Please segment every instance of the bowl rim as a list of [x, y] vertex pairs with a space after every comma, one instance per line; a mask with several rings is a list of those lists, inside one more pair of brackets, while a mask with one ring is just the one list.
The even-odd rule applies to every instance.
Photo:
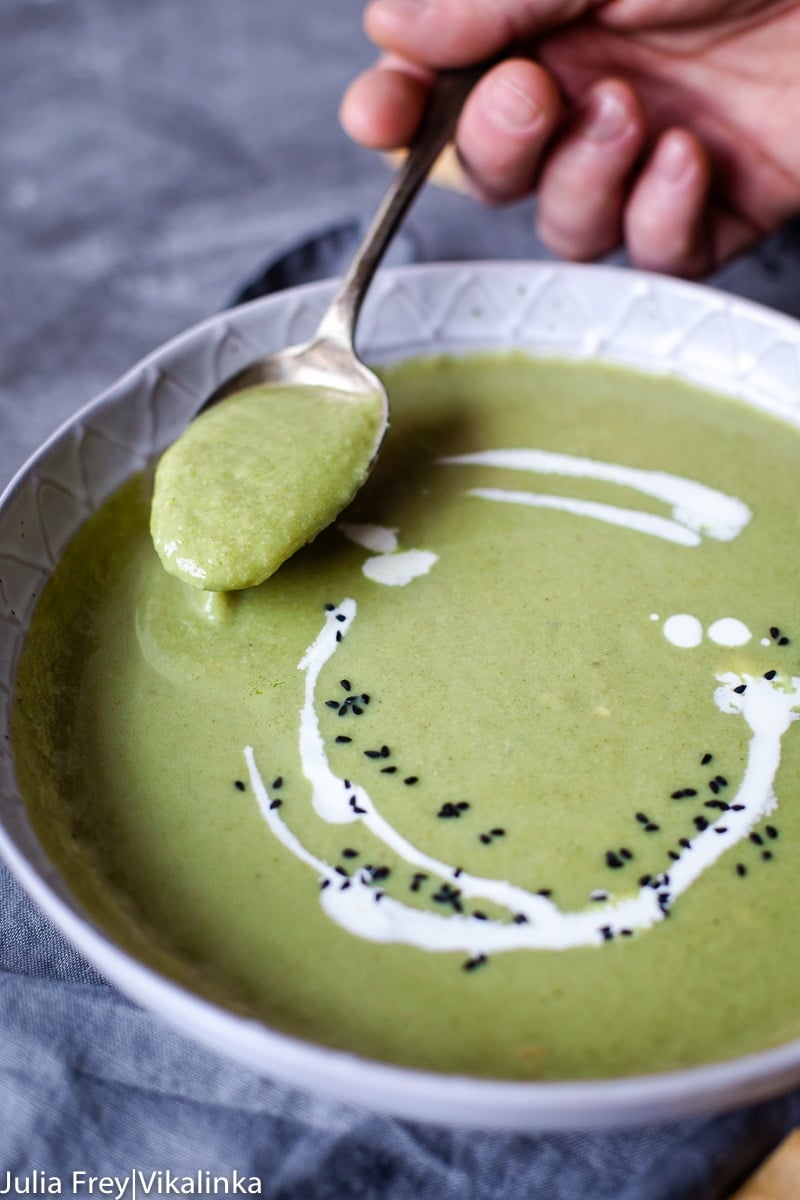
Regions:
[[[197, 995], [120, 948], [69, 895], [69, 891], [38, 845], [38, 865], [7, 827], [6, 808], [9, 797], [0, 793], [0, 854], [25, 890], [70, 942], [129, 998], [215, 1050], [264, 1075], [374, 1111], [440, 1124], [526, 1131], [608, 1127], [672, 1119], [706, 1110], [732, 1108], [777, 1094], [800, 1080], [800, 1039], [728, 1060], [668, 1071], [606, 1079], [578, 1079], [546, 1082], [482, 1078], [432, 1072], [367, 1058], [282, 1032], [257, 1019], [242, 1016]], [[734, 297], [699, 284], [670, 279], [629, 268], [524, 261], [500, 262], [488, 260], [466, 263], [433, 263], [385, 269], [377, 279], [387, 288], [411, 279], [450, 278], [461, 271], [480, 279], [497, 272], [514, 277], [544, 276], [573, 282], [587, 279], [619, 281], [686, 300], [702, 297], [709, 310], [751, 318], [784, 335], [800, 350], [800, 322], [755, 302]], [[175, 335], [140, 359], [116, 381], [62, 422], [18, 469], [0, 495], [0, 519], [22, 485], [80, 423], [118, 400], [120, 393], [183, 346], [202, 342], [224, 322], [244, 314], [256, 317], [288, 301], [321, 300], [333, 289], [334, 280], [324, 280], [264, 297], [214, 315]], [[726, 387], [723, 379], [716, 389], [739, 395]], [[604, 361], [624, 361], [599, 354]]]

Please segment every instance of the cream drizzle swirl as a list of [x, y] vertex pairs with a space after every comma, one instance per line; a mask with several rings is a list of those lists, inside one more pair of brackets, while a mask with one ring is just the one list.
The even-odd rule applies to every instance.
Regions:
[[[403, 943], [430, 951], [462, 951], [474, 956], [516, 949], [560, 949], [601, 944], [615, 934], [647, 930], [662, 921], [681, 894], [776, 806], [773, 784], [779, 766], [782, 737], [800, 714], [800, 676], [787, 681], [732, 674], [718, 676], [714, 698], [721, 711], [741, 717], [750, 730], [746, 770], [728, 810], [696, 836], [666, 871], [630, 895], [616, 899], [600, 888], [591, 893], [594, 902], [603, 897], [603, 906], [564, 912], [553, 900], [503, 880], [475, 876], [427, 854], [402, 836], [379, 812], [365, 787], [335, 775], [328, 760], [316, 710], [317, 686], [322, 669], [334, 655], [356, 618], [356, 602], [349, 597], [327, 613], [323, 627], [298, 666], [305, 674], [304, 702], [300, 713], [299, 747], [302, 770], [312, 789], [312, 808], [328, 824], [362, 823], [378, 841], [409, 865], [457, 886], [460, 898], [490, 901], [508, 913], [508, 919], [477, 920], [468, 914], [434, 912], [410, 906], [384, 893], [364, 868], [344, 879], [333, 865], [309, 851], [286, 824], [262, 777], [251, 745], [244, 752], [251, 784], [265, 822], [284, 847], [317, 873], [321, 888], [321, 903], [328, 916], [351, 933], [373, 941]], [[497, 450], [440, 459], [442, 465], [474, 464], [591, 478], [630, 487], [672, 505], [672, 519], [591, 502], [490, 489], [473, 489], [470, 494], [495, 500], [562, 509], [691, 546], [698, 545], [702, 533], [722, 541], [736, 537], [751, 518], [744, 502], [698, 483], [657, 471], [646, 471], [536, 450]], [[396, 531], [362, 526], [346, 529], [346, 537], [388, 558], [397, 552]]]
[[[516, 949], [560, 949], [602, 943], [610, 932], [645, 930], [658, 923], [683, 892], [730, 847], [743, 838], [776, 806], [773, 785], [779, 763], [782, 736], [800, 715], [800, 677], [793, 677], [787, 688], [778, 681], [730, 673], [719, 678], [714, 700], [723, 712], [742, 715], [751, 732], [746, 770], [728, 811], [695, 838], [675, 864], [635, 894], [603, 905], [601, 916], [596, 908], [570, 912], [561, 910], [552, 900], [499, 879], [488, 879], [466, 873], [419, 850], [381, 816], [365, 788], [335, 775], [328, 761], [315, 707], [316, 687], [321, 670], [332, 657], [356, 616], [356, 603], [350, 598], [328, 614], [322, 631], [301, 660], [300, 668], [306, 672], [305, 699], [301, 712], [300, 751], [303, 773], [311, 784], [313, 808], [322, 819], [335, 824], [359, 821], [381, 842], [407, 863], [451, 883], [456, 880], [463, 899], [483, 898], [503, 908], [519, 922], [481, 921], [456, 913], [446, 915], [418, 909], [391, 898], [375, 887], [368, 873], [357, 872], [345, 882], [332, 865], [309, 852], [283, 821], [258, 769], [252, 747], [244, 748], [249, 777], [264, 818], [275, 836], [326, 884], [320, 896], [325, 913], [350, 932], [373, 941], [406, 943], [429, 951], [464, 951], [473, 955]], [[744, 684], [744, 694], [734, 690]]]
[[702, 534], [721, 541], [728, 541], [739, 535], [751, 518], [751, 511], [742, 501], [701, 483], [665, 472], [631, 467], [536, 449], [519, 449], [489, 450], [437, 459], [438, 465], [478, 465], [592, 480], [620, 485], [669, 504], [672, 510], [672, 520], [639, 511], [565, 497], [491, 488], [472, 488], [467, 494], [484, 499], [557, 509], [619, 525], [688, 546], [699, 546]]

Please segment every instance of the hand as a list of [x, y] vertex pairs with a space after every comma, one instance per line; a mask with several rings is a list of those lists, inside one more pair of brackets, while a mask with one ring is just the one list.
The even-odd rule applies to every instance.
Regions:
[[505, 48], [512, 55], [482, 78], [464, 107], [455, 138], [461, 162], [474, 193], [495, 204], [537, 193], [537, 230], [544, 243], [566, 259], [593, 260], [624, 242], [635, 265], [679, 275], [700, 277], [800, 212], [800, 2], [780, 0], [554, 0], [373, 0], [364, 14], [366, 31], [386, 53], [380, 63], [351, 83], [342, 103], [342, 125], [357, 141], [377, 149], [393, 149], [408, 143], [418, 122], [434, 69], [482, 60]]

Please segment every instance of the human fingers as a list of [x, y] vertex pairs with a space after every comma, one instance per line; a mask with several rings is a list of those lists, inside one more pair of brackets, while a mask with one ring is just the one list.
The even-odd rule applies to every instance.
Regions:
[[672, 129], [662, 134], [636, 182], [624, 214], [625, 240], [633, 263], [638, 267], [686, 277], [696, 277], [706, 273], [712, 264], [707, 207], [710, 183], [710, 166], [703, 145], [688, 130]]
[[537, 231], [542, 241], [561, 257], [578, 260], [594, 259], [613, 249], [622, 239], [622, 217], [629, 176], [645, 141], [645, 121], [641, 106], [632, 88], [621, 80], [609, 79], [597, 83], [590, 90], [572, 127], [554, 147], [546, 159], [537, 190]]
[[476, 85], [466, 102], [457, 126], [456, 141], [463, 169], [473, 191], [482, 199], [491, 203], [508, 202], [522, 197], [532, 189], [541, 157], [561, 117], [562, 107], [557, 87], [551, 76], [540, 65], [525, 59], [508, 59], [488, 72]]
[[573, 20], [592, 7], [598, 0], [540, 0], [534, 5], [528, 0], [436, 0], [371, 0], [364, 13], [364, 27], [368, 36], [382, 48], [402, 55], [408, 59], [435, 68], [466, 65], [490, 57], [516, 41]]
[[393, 149], [409, 144], [421, 118], [429, 89], [429, 78], [425, 72], [411, 67], [393, 56], [387, 56], [375, 66], [355, 78], [344, 93], [339, 112], [341, 124], [351, 138], [369, 148], [383, 150]]

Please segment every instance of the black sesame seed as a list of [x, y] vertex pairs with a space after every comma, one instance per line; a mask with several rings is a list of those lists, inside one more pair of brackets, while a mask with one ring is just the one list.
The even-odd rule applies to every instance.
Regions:
[[234, 781], [234, 787], [241, 792], [246, 791], [246, 786], [244, 781], [238, 779]]
[[708, 786], [712, 792], [716, 795], [720, 791], [720, 786], [716, 779], [709, 780]]
[[371, 759], [377, 759], [381, 757], [381, 753], [380, 750], [366, 750], [363, 755]]
[[333, 604], [328, 603], [324, 605], [325, 611], [331, 612], [335, 610], [335, 605]]
[[766, 861], [771, 860], [773, 857], [772, 851], [768, 850], [764, 850], [761, 854], [761, 858]]
[[450, 819], [460, 817], [460, 812], [456, 806], [451, 802], [445, 802], [437, 813], [437, 816], [442, 819]]
[[780, 631], [778, 627], [772, 626], [769, 631], [770, 635], [773, 639], [777, 639], [780, 635]]
[[590, 895], [590, 900], [597, 902], [601, 902], [606, 901], [609, 897], [609, 893], [604, 890], [595, 890]]
[[698, 794], [696, 789], [692, 788], [684, 788], [683, 791], [683, 797], [693, 797]]
[[405, 778], [403, 781], [405, 785], [412, 786], [418, 782], [418, 777], [413, 775]]
[[351, 690], [351, 682], [347, 679], [340, 679], [340, 685], [345, 691], [350, 692]]
[[383, 744], [380, 751], [381, 757], [385, 758], [389, 757], [391, 752], [389, 747]]
[[273, 799], [269, 806], [270, 810], [274, 810], [280, 808], [282, 804], [282, 799]]
[[352, 739], [349, 737], [344, 735], [340, 735], [335, 738], [335, 742], [339, 744], [347, 744], [352, 742]]
[[687, 849], [691, 848], [691, 842], [688, 838], [682, 837], [679, 840], [679, 845]]
[[743, 694], [746, 690], [746, 684], [741, 684], [732, 690], [737, 694]]
[[634, 857], [631, 851], [625, 847], [621, 847], [619, 853], [621, 858], [629, 861]]
[[700, 831], [702, 831], [708, 828], [709, 823], [707, 819], [701, 815], [699, 815], [692, 820], [696, 828]]
[[777, 670], [772, 669], [763, 674], [764, 679], [770, 681], [774, 679], [777, 674]]
[[606, 851], [605, 858], [607, 866], [613, 869], [619, 869], [624, 865], [621, 859], [612, 851]]
[[715, 778], [720, 787], [728, 787], [728, 782], [727, 778], [723, 776], [718, 774]]
[[645, 887], [652, 883], [652, 876], [648, 874], [644, 874], [639, 878], [638, 882], [640, 887]]
[[685, 794], [685, 789], [680, 789], [671, 793], [671, 798], [676, 800], [684, 798]]
[[355, 716], [359, 716], [363, 714], [363, 708], [353, 703], [352, 711]]
[[326, 878], [320, 882], [320, 890], [325, 890], [330, 884], [330, 880]]
[[370, 702], [370, 698], [369, 694], [362, 693], [360, 699], [364, 705], [368, 705]]
[[349, 878], [349, 874], [345, 868], [338, 864], [335, 868], [336, 873], [346, 878]]
[[339, 890], [342, 891], [348, 890], [351, 886], [350, 880], [345, 880], [342, 884]]
[[381, 769], [381, 773], [388, 774], [394, 774], [397, 770], [397, 766], [390, 766]]
[[347, 619], [345, 615], [340, 613], [341, 614], [337, 614], [336, 619], [339, 622], [343, 622]]
[[453, 874], [453, 878], [459, 878], [462, 873], [462, 868], [459, 866], [454, 869]]
[[734, 804], [730, 806], [731, 811], [744, 811], [746, 805], [740, 804]]
[[460, 811], [467, 811], [470, 807], [469, 803], [465, 801], [461, 801], [456, 803], [455, 807]]
[[282, 776], [278, 776], [277, 778], [273, 780], [272, 785], [272, 789], [280, 789], [283, 785], [284, 780]]
[[478, 920], [485, 921], [489, 919], [485, 913], [481, 911], [477, 910], [472, 913], [473, 918]]
[[342, 632], [337, 630], [335, 639], [337, 643], [341, 643], [342, 639]]
[[771, 825], [765, 826], [765, 831], [767, 835], [770, 839], [775, 839], [779, 836], [778, 831], [775, 827]]
[[743, 877], [747, 874], [747, 869], [745, 865], [741, 863], [736, 863], [736, 872], [738, 876]]
[[489, 834], [480, 834], [479, 839], [482, 844], [486, 845], [490, 844], [492, 840]]
[[552, 894], [552, 889], [548, 888], [542, 888], [537, 891], [537, 895], [544, 897], [550, 897]]
[[755, 832], [751, 832], [749, 835], [749, 839], [753, 844], [758, 845], [763, 845], [763, 839], [759, 833]]
[[353, 805], [352, 808], [353, 812], [357, 814], [362, 815], [366, 814], [367, 810], [357, 805]]
[[502, 828], [497, 827], [490, 830], [491, 835], [494, 837], [500, 837], [505, 836], [506, 831]]
[[391, 872], [390, 868], [385, 866], [381, 866], [372, 868], [371, 874], [373, 881], [380, 881], [384, 880], [390, 876]]
[[338, 712], [338, 716], [342, 716], [346, 715], [349, 710], [347, 703], [340, 705]]
[[381, 890], [374, 891], [374, 899], [377, 903], [384, 897], [385, 893]]
[[619, 931], [621, 936], [628, 937], [633, 936], [633, 930], [626, 928], [624, 928]]
[[719, 834], [723, 834], [728, 832], [727, 827], [719, 826], [715, 826], [714, 829]]
[[600, 928], [599, 932], [601, 933], [604, 940], [607, 941], [611, 940], [613, 937], [613, 932], [611, 926], [605, 926]]
[[649, 823], [649, 818], [645, 814], [641, 812], [637, 812], [635, 815], [635, 819], [640, 823], [645, 825]]
[[527, 916], [523, 913], [516, 913], [513, 919], [513, 922], [518, 925], [527, 924], [528, 920]]
[[342, 856], [346, 858], [353, 858], [358, 857], [359, 853], [356, 849], [347, 847], [342, 850]]
[[671, 859], [675, 861], [679, 861], [681, 856], [678, 852], [671, 850], [667, 852]]
[[333, 699], [325, 702], [326, 706], [332, 709], [338, 709], [340, 706], [338, 701]]
[[778, 646], [785, 646], [789, 644], [790, 640], [788, 637], [783, 636], [778, 639]]
[[660, 827], [657, 823], [649, 822], [644, 828], [644, 832], [652, 832], [659, 831]]
[[702, 755], [701, 761], [701, 765], [706, 765], [712, 761], [713, 755], [707, 752]]
[[470, 972], [487, 963], [488, 959], [486, 955], [481, 954], [474, 958], [471, 958], [462, 964], [462, 969], [465, 971]]

